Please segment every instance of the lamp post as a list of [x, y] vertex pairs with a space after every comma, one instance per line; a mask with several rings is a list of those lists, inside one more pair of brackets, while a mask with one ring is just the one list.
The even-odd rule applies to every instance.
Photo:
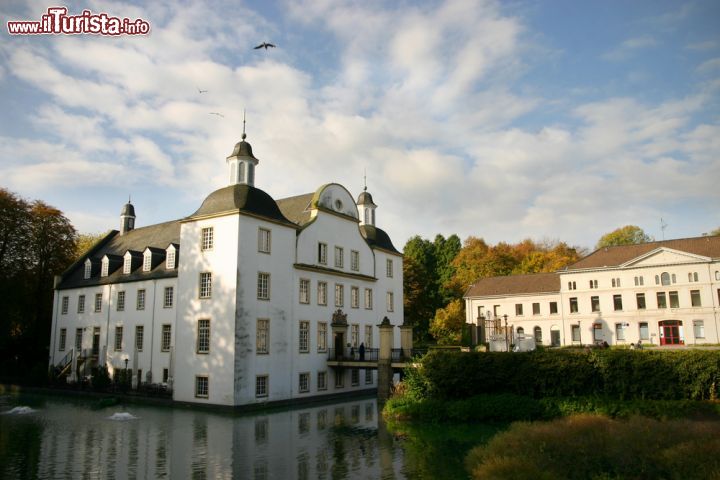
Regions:
[[509, 341], [508, 334], [507, 321], [508, 315], [506, 314], [503, 315], [504, 323], [504, 327], [506, 343], [506, 352], [510, 351], [509, 350]]
[[484, 333], [485, 317], [481, 312], [477, 318], [477, 326], [475, 331], [476, 341], [476, 345], [481, 343], [485, 344]]
[[130, 358], [125, 358], [124, 362], [125, 364], [125, 368], [126, 374], [127, 374], [129, 359]]

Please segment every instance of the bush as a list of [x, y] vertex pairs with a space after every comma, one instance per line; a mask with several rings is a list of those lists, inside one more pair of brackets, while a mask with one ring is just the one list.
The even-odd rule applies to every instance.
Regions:
[[108, 371], [108, 369], [104, 366], [92, 368], [92, 378], [91, 383], [94, 390], [99, 391], [105, 391], [111, 385], [111, 380]]
[[513, 424], [508, 430], [497, 435], [485, 445], [474, 448], [466, 458], [466, 465], [474, 478], [517, 479], [559, 478], [572, 479], [660, 478], [683, 480], [715, 478], [720, 477], [720, 422], [695, 422], [687, 420], [676, 420], [664, 422], [638, 417], [620, 421], [592, 415], [579, 415], [550, 422]]
[[720, 352], [695, 350], [679, 351], [647, 351], [612, 349], [606, 350], [580, 350], [562, 349], [509, 354], [503, 353], [465, 352], [433, 350], [422, 359], [418, 368], [406, 372], [412, 394], [417, 398], [450, 399], [462, 399], [485, 394], [500, 394], [505, 393], [536, 398], [584, 396], [603, 396], [621, 399], [685, 399], [698, 400], [717, 399], [720, 385]]

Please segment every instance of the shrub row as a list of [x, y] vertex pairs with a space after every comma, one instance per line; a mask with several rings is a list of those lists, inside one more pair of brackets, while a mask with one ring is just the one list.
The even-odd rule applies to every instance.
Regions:
[[481, 422], [505, 423], [517, 421], [546, 420], [579, 414], [598, 414], [614, 418], [626, 418], [634, 416], [641, 416], [658, 419], [707, 418], [720, 419], [720, 406], [714, 402], [700, 402], [692, 400], [621, 400], [605, 397], [548, 397], [540, 399], [511, 394], [486, 394], [459, 400], [417, 399], [406, 396], [398, 396], [391, 399], [384, 406], [383, 414], [389, 420], [441, 423], [448, 422], [454, 423]]
[[432, 351], [421, 360], [418, 368], [406, 372], [406, 391], [411, 398], [452, 399], [463, 399], [483, 394], [511, 394], [535, 398], [585, 396], [602, 396], [625, 400], [632, 399], [717, 400], [720, 387], [720, 351], [700, 350], [646, 351], [611, 350], [548, 350], [524, 353], [507, 353]]

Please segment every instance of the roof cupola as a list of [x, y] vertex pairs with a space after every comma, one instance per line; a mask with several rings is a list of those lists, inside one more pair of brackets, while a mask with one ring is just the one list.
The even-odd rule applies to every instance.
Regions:
[[254, 170], [259, 161], [253, 154], [251, 145], [245, 141], [246, 137], [245, 128], [245, 117], [243, 117], [243, 131], [241, 141], [236, 144], [231, 155], [227, 157], [226, 162], [229, 168], [229, 185], [242, 184], [254, 186]]

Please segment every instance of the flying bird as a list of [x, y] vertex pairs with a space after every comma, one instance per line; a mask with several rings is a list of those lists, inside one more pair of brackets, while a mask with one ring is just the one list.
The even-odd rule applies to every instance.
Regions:
[[266, 50], [269, 48], [275, 48], [277, 47], [273, 44], [265, 42], [263, 42], [263, 43], [253, 48], [255, 49], [259, 49], [263, 48]]
[[202, 90], [198, 87], [196, 87], [198, 91], [200, 94], [205, 93], [209, 92], [207, 91], [209, 90]]
[[209, 112], [209, 114], [214, 115], [221, 117], [225, 118], [224, 117], [224, 115], [220, 113], [216, 112]]

